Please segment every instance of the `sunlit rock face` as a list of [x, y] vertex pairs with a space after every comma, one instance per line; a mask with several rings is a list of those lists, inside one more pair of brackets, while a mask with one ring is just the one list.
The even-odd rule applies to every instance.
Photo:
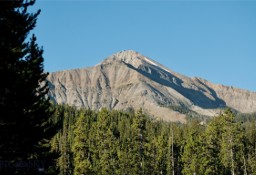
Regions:
[[185, 122], [185, 115], [179, 112], [174, 111], [172, 107], [179, 107], [187, 109], [203, 115], [212, 116], [216, 115], [225, 107], [230, 107], [240, 112], [249, 113], [256, 111], [256, 93], [240, 89], [214, 84], [206, 80], [199, 78], [192, 78], [176, 73], [151, 59], [131, 50], [119, 52], [110, 56], [94, 67], [55, 72], [49, 74], [48, 79], [50, 88], [49, 95], [52, 100], [59, 104], [66, 104], [78, 107], [84, 107], [97, 110], [104, 107], [110, 109], [126, 110], [142, 108], [149, 115], [156, 118], [168, 121], [176, 121]]

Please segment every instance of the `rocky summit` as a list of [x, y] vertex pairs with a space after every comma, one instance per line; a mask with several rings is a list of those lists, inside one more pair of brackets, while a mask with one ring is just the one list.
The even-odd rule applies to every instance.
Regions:
[[49, 93], [50, 98], [55, 102], [59, 104], [66, 104], [78, 107], [84, 107], [97, 110], [104, 107], [110, 109], [125, 110], [142, 108], [144, 112], [156, 118], [168, 121], [177, 121], [186, 122], [185, 114], [178, 109], [185, 109], [201, 115], [210, 116], [217, 115], [224, 107], [229, 107], [242, 113], [249, 113], [256, 112], [256, 92], [252, 92], [227, 86], [214, 84], [201, 78], [192, 78], [176, 73], [151, 59], [137, 52], [130, 50], [119, 52], [107, 58], [100, 63], [93, 67], [55, 72], [49, 74], [48, 79], [50, 88]]

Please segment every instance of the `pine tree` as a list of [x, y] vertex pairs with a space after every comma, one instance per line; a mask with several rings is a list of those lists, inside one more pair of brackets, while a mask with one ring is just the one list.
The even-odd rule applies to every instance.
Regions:
[[100, 158], [99, 160], [101, 172], [100, 174], [116, 174], [117, 168], [117, 141], [113, 131], [114, 131], [115, 125], [114, 119], [115, 117], [109, 112], [105, 109], [103, 109], [99, 112], [98, 116], [98, 120], [97, 122], [100, 129], [101, 129], [98, 134], [99, 134], [100, 141], [98, 149], [100, 150]]
[[130, 163], [134, 166], [133, 167], [132, 173], [140, 175], [145, 174], [146, 174], [145, 171], [147, 166], [146, 163], [147, 158], [146, 147], [147, 140], [146, 131], [146, 120], [145, 116], [142, 111], [142, 109], [138, 110], [140, 111], [137, 111], [133, 119], [132, 128], [131, 126], [132, 132], [132, 148], [130, 153], [132, 154], [132, 159]]
[[175, 161], [174, 146], [174, 128], [173, 124], [172, 124], [168, 134], [168, 144], [167, 159], [167, 172], [170, 174], [175, 175]]
[[74, 132], [75, 136], [73, 146], [72, 144], [72, 149], [74, 156], [74, 164], [75, 168], [74, 169], [74, 173], [75, 175], [88, 174], [92, 174], [92, 166], [90, 160], [90, 156], [88, 140], [89, 124], [88, 118], [90, 118], [81, 112], [80, 115], [76, 122], [74, 126]]
[[[43, 64], [43, 50], [37, 45], [35, 35], [29, 35], [31, 30], [35, 27], [37, 18], [40, 12], [30, 13], [27, 11], [28, 7], [33, 5], [36, 2], [33, 0], [6, 0], [0, 2], [0, 78], [3, 82], [0, 86], [0, 112], [1, 116], [0, 121], [0, 141], [0, 159], [6, 161], [26, 160], [29, 158], [38, 159], [41, 151], [39, 144], [43, 144], [47, 140], [54, 134], [54, 130], [49, 129], [50, 124], [49, 121], [51, 114], [49, 101], [46, 97], [48, 90], [46, 81], [47, 73], [44, 73]], [[32, 36], [29, 42], [28, 40], [28, 36]]]
[[153, 149], [154, 151], [154, 159], [150, 160], [151, 159], [147, 159], [147, 161], [154, 161], [154, 163], [155, 167], [153, 172], [152, 173], [154, 172], [154, 174], [167, 174], [166, 170], [167, 170], [167, 164], [168, 148], [167, 150], [168, 146], [166, 143], [167, 138], [166, 140], [163, 135], [158, 134], [160, 135], [156, 136], [154, 140], [155, 144], [154, 143], [155, 148]]
[[204, 173], [205, 172], [201, 171], [200, 165], [201, 167], [202, 153], [202, 142], [201, 135], [202, 131], [200, 129], [200, 124], [197, 122], [193, 122], [191, 127], [187, 129], [189, 129], [187, 139], [186, 137], [186, 142], [184, 146], [184, 150], [182, 156], [183, 168], [182, 172], [184, 173], [182, 174], [192, 174], [203, 175]]
[[72, 107], [65, 105], [63, 107], [63, 112], [62, 110], [60, 114], [61, 116], [62, 127], [58, 134], [57, 133], [58, 138], [56, 142], [60, 143], [59, 144], [58, 149], [60, 153], [60, 157], [58, 159], [58, 167], [60, 171], [60, 175], [67, 175], [72, 174], [73, 166], [73, 158], [72, 151], [71, 149], [74, 142], [73, 140], [74, 140], [73, 126], [75, 123], [75, 119], [79, 117], [80, 111], [79, 111], [73, 107]]
[[168, 174], [173, 174], [171, 175], [177, 174], [181, 174], [181, 172], [183, 165], [181, 158], [182, 160], [182, 155], [184, 148], [186, 135], [188, 134], [183, 131], [186, 131], [185, 126], [188, 126], [186, 125], [182, 125], [175, 123], [171, 123], [173, 124], [169, 125], [168, 134], [168, 161], [167, 170]]
[[256, 175], [256, 121], [255, 119], [251, 121], [248, 121], [245, 126], [246, 136], [247, 140], [246, 144], [247, 143], [246, 149], [247, 153], [247, 157], [248, 167], [247, 169], [249, 173], [247, 174], [251, 174]]
[[118, 163], [119, 167], [117, 173], [118, 174], [128, 175], [132, 173], [131, 170], [133, 166], [131, 163], [132, 157], [133, 159], [132, 150], [133, 146], [132, 142], [131, 125], [132, 121], [131, 117], [135, 114], [125, 115], [122, 113], [121, 113], [123, 116], [122, 115], [120, 119], [119, 117], [118, 128], [120, 135], [119, 141], [117, 155], [118, 153]]
[[244, 131], [240, 123], [236, 123], [234, 119], [235, 115], [230, 109], [226, 109], [222, 115], [224, 125], [223, 128], [223, 132], [222, 136], [220, 153], [221, 161], [224, 166], [226, 169], [226, 173], [228, 173], [232, 175], [241, 174], [244, 170], [244, 148], [244, 142], [245, 138], [244, 137]]

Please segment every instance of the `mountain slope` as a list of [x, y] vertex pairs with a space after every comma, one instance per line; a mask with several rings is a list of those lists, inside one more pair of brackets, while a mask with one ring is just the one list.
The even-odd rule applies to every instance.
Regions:
[[185, 122], [185, 115], [172, 110], [171, 107], [183, 107], [201, 114], [211, 116], [215, 115], [219, 112], [219, 108], [229, 106], [241, 112], [256, 112], [256, 93], [224, 86], [213, 84], [205, 80], [198, 78], [190, 78], [172, 71], [160, 64], [134, 51], [129, 50], [119, 52], [109, 57], [99, 64], [93, 67], [88, 68], [63, 71], [52, 73], [48, 76], [50, 88], [49, 96], [57, 103], [73, 105], [79, 107], [85, 107], [93, 109], [99, 109], [103, 107], [111, 109], [125, 109], [132, 108], [136, 109], [141, 108], [150, 115], [166, 120]]

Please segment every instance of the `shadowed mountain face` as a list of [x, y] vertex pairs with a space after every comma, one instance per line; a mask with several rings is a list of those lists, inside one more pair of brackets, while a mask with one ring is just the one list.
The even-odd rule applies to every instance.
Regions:
[[220, 85], [216, 85], [199, 78], [190, 78], [174, 72], [160, 64], [134, 51], [122, 51], [109, 57], [99, 64], [93, 67], [81, 69], [70, 70], [52, 73], [48, 77], [50, 88], [49, 96], [57, 103], [73, 105], [79, 107], [85, 107], [98, 110], [103, 107], [114, 109], [124, 110], [132, 108], [135, 109], [141, 108], [150, 115], [164, 120], [185, 122], [185, 115], [175, 111], [170, 107], [180, 107], [185, 108], [203, 115], [213, 116], [217, 114], [221, 108], [228, 106], [237, 110], [237, 111], [247, 113], [256, 111], [256, 93], [248, 91]]

